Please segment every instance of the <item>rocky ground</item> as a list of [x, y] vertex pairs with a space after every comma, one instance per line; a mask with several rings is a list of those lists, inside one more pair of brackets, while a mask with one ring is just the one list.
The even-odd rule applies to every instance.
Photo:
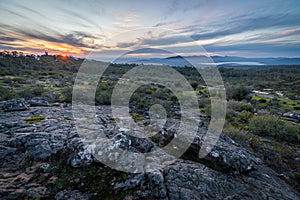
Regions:
[[[265, 161], [258, 158], [226, 136], [222, 134], [215, 148], [203, 159], [199, 159], [197, 155], [207, 128], [205, 123], [201, 124], [194, 142], [183, 156], [161, 170], [143, 174], [139, 173], [127, 173], [115, 170], [108, 167], [96, 160], [83, 144], [75, 128], [72, 113], [70, 106], [43, 104], [37, 99], [30, 104], [22, 100], [7, 102], [0, 102], [3, 109], [0, 114], [0, 199], [7, 199], [152, 199], [299, 199], [300, 195], [297, 191], [287, 184], [281, 176], [267, 166]], [[122, 144], [121, 147], [133, 151], [149, 151], [162, 145], [171, 139], [174, 134], [170, 127], [165, 130], [167, 134], [161, 135], [155, 139], [141, 140], [127, 135], [124, 131], [117, 128], [114, 120], [110, 115], [109, 107], [99, 106], [97, 110], [97, 119], [102, 130], [115, 143]]]

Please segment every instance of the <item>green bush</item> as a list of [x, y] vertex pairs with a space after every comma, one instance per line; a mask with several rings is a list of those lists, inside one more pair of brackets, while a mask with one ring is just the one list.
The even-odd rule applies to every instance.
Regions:
[[240, 111], [247, 111], [252, 112], [253, 110], [253, 106], [250, 104], [244, 104], [240, 106]]
[[240, 101], [236, 101], [231, 99], [231, 101], [230, 99], [227, 103], [227, 112], [230, 113], [234, 112], [235, 111], [241, 111], [241, 103]]
[[253, 117], [253, 113], [248, 111], [242, 111], [244, 112], [239, 112], [238, 115], [238, 120], [240, 123], [247, 124], [252, 117]]
[[72, 103], [72, 96], [73, 88], [71, 87], [66, 87], [62, 89], [63, 98], [62, 101], [70, 103], [71, 101]]
[[258, 102], [265, 103], [267, 102], [267, 100], [262, 98], [258, 100], [260, 101]]
[[190, 85], [195, 89], [197, 88], [198, 84], [198, 82], [196, 81], [190, 81]]
[[130, 113], [130, 114], [134, 120], [136, 122], [144, 120], [146, 118], [144, 116], [140, 114]]
[[36, 96], [33, 92], [31, 88], [25, 87], [23, 88], [18, 93], [18, 95], [23, 98], [28, 99], [32, 98]]
[[205, 109], [205, 114], [210, 117], [211, 117], [211, 110], [212, 112], [211, 108], [212, 109], [210, 104], [206, 105], [205, 104], [204, 111]]
[[243, 85], [238, 84], [234, 86], [232, 86], [230, 85], [226, 87], [226, 91], [227, 97], [228, 100], [232, 99], [240, 101], [244, 99], [249, 95], [251, 91], [250, 87]]
[[294, 106], [295, 111], [296, 110], [300, 110], [300, 106]]
[[147, 94], [152, 94], [153, 91], [150, 89], [148, 89], [144, 92]]
[[35, 87], [35, 89], [34, 87], [32, 91], [33, 93], [33, 94], [37, 96], [41, 96], [45, 91], [43, 87]]
[[241, 144], [246, 145], [248, 140], [249, 140], [249, 136], [246, 133], [246, 132], [238, 128], [233, 126], [228, 123], [226, 123], [223, 129], [223, 133], [225, 134], [235, 141]]
[[19, 98], [19, 95], [13, 90], [0, 86], [0, 98], [1, 102], [3, 100], [7, 100], [15, 98]]
[[281, 120], [279, 117], [275, 116], [264, 115], [262, 116], [257, 116], [250, 119], [249, 126], [249, 130], [254, 134], [256, 134], [262, 136], [268, 136], [273, 137], [278, 140], [281, 141], [294, 142], [294, 143], [299, 141], [300, 131], [300, 126], [298, 125], [293, 125], [292, 123], [285, 121]]
[[111, 103], [111, 93], [110, 93], [107, 91], [101, 91], [96, 97], [96, 103], [99, 105], [110, 105]]

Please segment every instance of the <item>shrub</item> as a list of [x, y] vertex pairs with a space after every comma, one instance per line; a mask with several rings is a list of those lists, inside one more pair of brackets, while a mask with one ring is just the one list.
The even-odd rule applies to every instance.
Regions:
[[300, 110], [300, 106], [294, 106], [295, 111], [296, 110]]
[[190, 83], [193, 88], [196, 89], [198, 85], [198, 82], [196, 81], [191, 81]]
[[235, 141], [241, 144], [246, 145], [248, 140], [249, 140], [249, 136], [246, 133], [246, 132], [229, 124], [225, 124], [223, 131], [224, 133], [225, 134]]
[[19, 98], [19, 95], [13, 90], [0, 86], [0, 100], [7, 100], [15, 98]]
[[253, 110], [253, 106], [250, 104], [244, 104], [240, 106], [240, 111], [247, 111], [252, 112]]
[[130, 114], [134, 120], [136, 122], [144, 120], [146, 118], [142, 115], [133, 113], [130, 113]]
[[205, 114], [210, 117], [211, 115], [211, 104], [210, 106], [209, 104], [205, 106], [204, 111], [205, 109]]
[[230, 99], [227, 103], [227, 112], [231, 112], [235, 111], [240, 110], [241, 104], [241, 102], [237, 101], [231, 99], [231, 101]]
[[37, 96], [41, 96], [45, 91], [43, 87], [35, 87], [35, 89], [34, 87], [32, 91], [33, 93], [33, 94]]
[[111, 94], [107, 91], [101, 91], [96, 97], [96, 103], [100, 105], [110, 105], [111, 103]]
[[32, 97], [37, 96], [33, 93], [32, 89], [31, 89], [27, 87], [23, 87], [21, 91], [18, 92], [18, 95], [23, 98], [27, 99], [34, 98]]
[[267, 102], [267, 100], [262, 98], [258, 100], [260, 101], [258, 102], [265, 103]]
[[252, 113], [248, 111], [242, 111], [244, 112], [239, 112], [238, 115], [238, 121], [242, 123], [247, 124], [252, 117], [253, 117], [253, 113]]
[[62, 91], [63, 97], [62, 101], [70, 103], [71, 101], [72, 103], [72, 94], [73, 88], [71, 87], [65, 87], [65, 89], [64, 87]]
[[144, 92], [147, 94], [152, 94], [153, 91], [150, 89], [148, 89]]
[[227, 86], [226, 90], [227, 98], [228, 99], [234, 99], [240, 101], [244, 99], [249, 95], [251, 91], [250, 87], [242, 85], [237, 85], [233, 87], [231, 86]]
[[250, 119], [249, 126], [249, 130], [254, 134], [260, 135], [263, 136], [270, 136], [280, 141], [294, 142], [298, 142], [298, 138], [300, 134], [300, 126], [298, 125], [293, 125], [292, 123], [285, 121], [281, 120], [279, 117], [275, 116], [268, 115], [264, 115], [262, 116], [257, 116]]

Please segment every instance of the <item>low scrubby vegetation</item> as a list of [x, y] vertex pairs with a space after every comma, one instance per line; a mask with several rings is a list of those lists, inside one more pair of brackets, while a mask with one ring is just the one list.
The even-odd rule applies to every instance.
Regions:
[[[229, 68], [219, 68], [225, 85], [228, 103], [227, 108], [226, 120], [223, 132], [237, 142], [255, 152], [264, 160], [275, 159], [270, 155], [274, 150], [279, 156], [275, 162], [280, 162], [280, 171], [274, 164], [268, 163], [272, 168], [281, 172], [295, 164], [293, 159], [289, 157], [283, 146], [299, 148], [300, 134], [300, 128], [299, 124], [300, 118], [300, 66], [266, 66], [265, 67]], [[51, 103], [58, 102], [71, 103], [73, 86], [77, 71], [84, 60], [71, 57], [63, 58], [58, 55], [44, 55], [40, 56], [30, 55], [24, 55], [18, 52], [0, 52], [0, 100], [8, 100], [14, 98], [21, 98], [30, 99], [37, 96], [44, 97]], [[180, 107], [177, 97], [167, 88], [161, 85], [153, 84], [146, 84], [140, 86], [131, 96], [129, 102], [130, 114], [136, 122], [142, 121], [149, 118], [149, 108], [155, 104], [161, 104], [167, 110], [167, 117], [180, 118]], [[106, 70], [98, 83], [95, 98], [96, 105], [110, 105], [112, 93], [117, 83], [124, 74], [137, 65], [131, 64], [111, 64]], [[208, 88], [196, 69], [189, 67], [173, 67], [188, 80], [198, 98], [199, 110], [202, 120], [209, 124], [211, 113], [210, 96]], [[29, 123], [39, 122], [44, 119], [43, 116], [35, 116], [25, 121]], [[289, 175], [293, 183], [299, 179], [299, 174]], [[175, 87], [181, 87], [180, 82], [175, 82]], [[270, 143], [264, 143], [264, 139]], [[277, 142], [275, 146], [272, 142]], [[287, 165], [282, 163], [287, 161]]]
[[265, 115], [261, 116], [257, 116], [250, 119], [249, 126], [249, 130], [254, 134], [262, 136], [272, 137], [278, 140], [279, 141], [283, 141], [297, 143], [300, 141], [300, 128], [299, 124], [295, 125], [290, 122], [284, 121], [277, 116], [268, 115]]

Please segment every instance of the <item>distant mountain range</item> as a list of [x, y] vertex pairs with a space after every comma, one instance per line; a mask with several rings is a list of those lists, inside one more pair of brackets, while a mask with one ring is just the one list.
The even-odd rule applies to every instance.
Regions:
[[254, 65], [300, 65], [300, 58], [288, 58], [284, 57], [264, 58], [251, 58], [231, 56], [211, 56], [210, 58], [205, 56], [189, 56], [185, 57], [179, 56], [172, 56], [174, 57], [160, 58], [147, 58], [143, 59], [135, 58], [120, 58], [115, 61], [115, 63], [122, 63], [151, 64], [155, 64], [175, 66], [192, 66], [192, 64], [190, 63], [202, 65], [208, 64], [212, 62], [210, 59], [211, 58], [217, 66], [236, 66], [249, 65], [247, 66]]

